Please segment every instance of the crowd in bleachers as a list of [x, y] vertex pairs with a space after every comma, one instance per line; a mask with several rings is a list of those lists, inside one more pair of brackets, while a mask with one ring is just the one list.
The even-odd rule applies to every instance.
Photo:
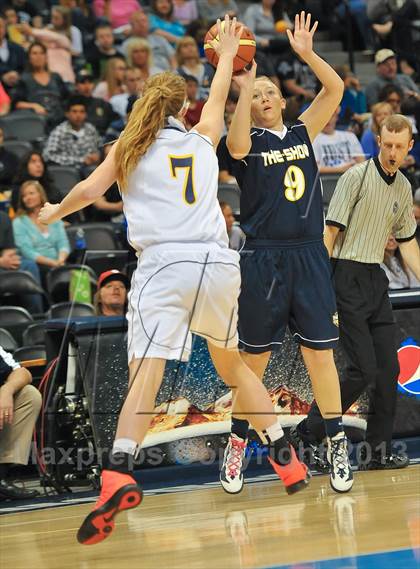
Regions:
[[[313, 9], [321, 27], [333, 40], [351, 18], [356, 48], [372, 53], [372, 79], [364, 86], [347, 65], [336, 67], [345, 84], [344, 97], [334, 116], [313, 144], [326, 190], [329, 176], [334, 180], [354, 163], [378, 154], [376, 138], [381, 121], [393, 112], [403, 113], [411, 119], [416, 142], [405, 163], [404, 170], [414, 189], [420, 186], [420, 143], [417, 136], [420, 126], [419, 49], [415, 20], [420, 17], [419, 1], [382, 2], [367, 0], [328, 0], [324, 2], [264, 0], [260, 2], [224, 0], [0, 0], [0, 280], [0, 306], [17, 305], [17, 312], [3, 313], [0, 328], [7, 328], [25, 308], [27, 322], [34, 325], [50, 316], [65, 316], [70, 309], [69, 300], [81, 302], [80, 313], [102, 315], [123, 314], [128, 284], [122, 276], [110, 281], [108, 271], [115, 268], [129, 274], [135, 258], [126, 240], [121, 197], [116, 185], [86, 211], [46, 227], [37, 222], [38, 211], [46, 201], [57, 202], [81, 179], [89, 175], [108, 153], [109, 144], [121, 134], [131, 109], [148, 77], [166, 70], [174, 70], [186, 79], [189, 108], [184, 121], [189, 129], [198, 123], [215, 72], [204, 56], [204, 35], [217, 18], [227, 13], [238, 16], [256, 35], [258, 74], [270, 77], [281, 89], [287, 101], [285, 119], [292, 124], [321, 88], [311, 70], [291, 51], [285, 30], [292, 27], [294, 15], [300, 8]], [[240, 248], [245, 238], [239, 228], [239, 192], [224, 137], [217, 150], [220, 167], [220, 198], [232, 248]], [[416, 286], [410, 275], [400, 273], [396, 243], [389, 238], [384, 263], [391, 278], [397, 272], [396, 286]], [[228, 128], [239, 96], [233, 84], [226, 106], [226, 128]], [[85, 284], [85, 297], [73, 287], [76, 278]], [[28, 275], [7, 281], [1, 277], [24, 271]], [[86, 258], [85, 249], [97, 252]], [[79, 263], [88, 265], [84, 275]], [[420, 208], [418, 195], [415, 208]]]

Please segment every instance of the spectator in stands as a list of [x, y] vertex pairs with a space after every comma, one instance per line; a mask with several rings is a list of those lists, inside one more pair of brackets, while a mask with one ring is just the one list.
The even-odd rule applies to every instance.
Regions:
[[48, 66], [51, 71], [57, 73], [65, 83], [74, 83], [75, 77], [74, 71], [72, 65], [72, 45], [70, 39], [65, 34], [45, 28], [39, 29], [32, 27], [26, 23], [20, 25], [21, 30], [27, 37], [43, 43], [47, 49], [47, 56]]
[[198, 19], [198, 11], [197, 7], [196, 0], [173, 0], [174, 11], [173, 14], [175, 20], [180, 22], [182, 25], [186, 26], [193, 21]]
[[105, 18], [111, 23], [111, 27], [115, 29], [128, 24], [130, 17], [133, 13], [142, 9], [140, 3], [136, 0], [93, 0], [93, 6], [94, 12], [97, 18]]
[[152, 51], [148, 41], [140, 38], [132, 38], [127, 45], [127, 57], [128, 65], [139, 70], [141, 75], [141, 80], [144, 82], [151, 76], [161, 72], [158, 68], [154, 67], [153, 62]]
[[374, 104], [379, 101], [379, 93], [383, 87], [389, 84], [399, 87], [406, 93], [411, 94], [417, 98], [420, 97], [420, 90], [414, 81], [407, 75], [397, 73], [397, 63], [394, 51], [387, 49], [380, 49], [375, 55], [375, 62], [377, 70], [377, 76], [367, 85], [366, 90], [367, 103], [369, 108]]
[[26, 49], [28, 46], [27, 38], [25, 36], [20, 30], [19, 21], [19, 17], [16, 11], [13, 7], [7, 6], [3, 9], [3, 14], [6, 21], [7, 29], [7, 35], [10, 41], [19, 45], [23, 48]]
[[28, 51], [28, 64], [29, 70], [22, 75], [14, 95], [14, 105], [16, 109], [29, 109], [42, 116], [46, 116], [48, 126], [52, 127], [61, 122], [64, 118], [64, 109], [65, 103], [68, 97], [68, 90], [60, 76], [56, 73], [50, 71], [47, 62], [47, 51], [44, 45], [38, 42], [33, 42]]
[[[13, 233], [12, 222], [6, 213], [0, 211], [0, 276], [2, 271], [13, 271], [17, 270], [26, 271], [31, 274], [38, 284], [41, 284], [40, 272], [37, 264], [34, 260], [26, 259], [21, 259], [17, 251]], [[26, 308], [32, 314], [38, 314], [43, 312], [43, 300], [41, 295], [35, 294], [33, 295], [22, 295], [19, 299], [19, 304]]]
[[367, 5], [367, 14], [370, 21], [373, 22], [372, 27], [376, 33], [379, 41], [387, 47], [391, 47], [396, 49], [402, 53], [411, 53], [413, 48], [413, 43], [412, 30], [410, 24], [414, 20], [418, 19], [420, 6], [417, 0], [402, 0], [396, 1], [368, 0]]
[[319, 168], [320, 174], [334, 174], [343, 173], [356, 163], [364, 161], [365, 157], [359, 141], [354, 133], [346, 131], [339, 131], [335, 128], [339, 116], [340, 108], [338, 108], [320, 134], [316, 136], [313, 142], [313, 146], [315, 155]]
[[341, 124], [347, 125], [352, 121], [357, 121], [358, 123], [362, 123], [364, 119], [363, 115], [367, 112], [367, 107], [366, 96], [362, 88], [359, 80], [350, 69], [348, 65], [342, 65], [335, 68], [336, 72], [340, 76], [344, 83], [344, 91], [342, 100], [340, 104], [340, 109], [339, 120]]
[[112, 58], [119, 57], [124, 61], [124, 57], [120, 54], [118, 52], [114, 45], [114, 38], [111, 26], [108, 24], [104, 23], [98, 25], [95, 30], [95, 42], [86, 51], [86, 59], [91, 67], [92, 72], [94, 79], [98, 79], [104, 76], [107, 62]]
[[187, 75], [185, 76], [186, 86], [186, 93], [188, 101], [188, 108], [185, 114], [184, 119], [185, 125], [188, 130], [195, 126], [199, 122], [201, 115], [201, 113], [205, 103], [206, 102], [198, 98], [199, 87], [196, 77]]
[[126, 70], [126, 64], [119, 56], [108, 60], [105, 67], [104, 80], [103, 80], [97, 84], [93, 91], [93, 96], [101, 98], [106, 101], [109, 101], [112, 96], [123, 93], [126, 90], [123, 83], [124, 79], [124, 74]]
[[62, 123], [53, 130], [48, 139], [43, 152], [44, 159], [48, 162], [60, 165], [81, 167], [86, 166], [92, 166], [98, 163], [100, 158], [99, 151], [99, 136], [95, 127], [86, 121], [87, 116], [86, 107], [83, 99], [78, 96], [73, 96], [69, 101], [66, 114], [67, 120]]
[[393, 115], [393, 110], [390, 104], [386, 102], [379, 102], [372, 106], [372, 119], [371, 126], [364, 131], [361, 140], [361, 144], [366, 158], [371, 158], [376, 157], [379, 153], [379, 148], [377, 138], [378, 137], [381, 123], [389, 116]]
[[226, 222], [226, 227], [229, 239], [229, 246], [231, 249], [240, 250], [245, 242], [245, 236], [240, 227], [236, 224], [232, 209], [228, 203], [221, 200], [219, 203]]
[[215, 23], [218, 18], [224, 19], [225, 13], [232, 17], [238, 15], [239, 12], [237, 3], [233, 0], [198, 0], [198, 8], [199, 16], [210, 24]]
[[295, 96], [300, 97], [302, 102], [310, 102], [315, 98], [317, 91], [317, 80], [310, 67], [292, 53], [291, 52], [282, 58], [277, 68], [277, 73], [281, 81], [282, 89], [285, 98]]
[[155, 33], [149, 33], [149, 21], [145, 13], [141, 11], [139, 11], [132, 14], [130, 21], [131, 29], [130, 34], [126, 40], [122, 44], [121, 49], [122, 53], [127, 57], [127, 46], [131, 39], [137, 38], [146, 40], [150, 46], [152, 51], [154, 66], [160, 71], [164, 71], [176, 68], [175, 50], [169, 42], [169, 41], [162, 36]]
[[12, 465], [24, 465], [28, 463], [34, 427], [41, 408], [42, 399], [39, 391], [31, 385], [32, 379], [31, 373], [14, 360], [11, 354], [7, 352], [0, 345], [0, 499], [17, 500], [35, 498], [39, 493], [35, 490], [30, 490], [16, 485], [8, 479], [8, 473]]
[[126, 113], [129, 97], [133, 95], [138, 96], [141, 92], [144, 82], [142, 75], [141, 70], [135, 67], [128, 67], [125, 73], [124, 82], [126, 90], [124, 93], [115, 95], [109, 100], [113, 110], [114, 115], [118, 115], [122, 118], [126, 117]]
[[20, 45], [8, 40], [6, 34], [6, 22], [4, 18], [0, 16], [0, 77], [3, 84], [8, 91], [18, 83], [20, 76], [24, 69], [26, 61], [26, 56], [25, 52]]
[[88, 70], [82, 70], [76, 75], [75, 93], [80, 96], [85, 105], [87, 113], [87, 122], [93, 124], [101, 136], [105, 133], [112, 121], [116, 119], [116, 115], [110, 103], [100, 98], [92, 96], [94, 88], [93, 76]]
[[[261, 3], [249, 5], [245, 12], [243, 20], [256, 37], [257, 47], [262, 48], [271, 52], [282, 52], [290, 47], [286, 33], [286, 29], [292, 29], [292, 24], [286, 12], [276, 13], [273, 11], [275, 0], [262, 0]], [[282, 22], [282, 31], [278, 31], [279, 28], [278, 21]]]
[[381, 266], [385, 273], [389, 281], [389, 289], [402, 289], [420, 287], [420, 282], [406, 265], [399, 251], [399, 245], [393, 235], [390, 235], [385, 249], [384, 260]]
[[91, 4], [84, 0], [59, 0], [59, 5], [70, 9], [71, 13], [71, 18], [72, 24], [80, 30], [84, 36], [86, 34], [91, 34], [94, 30], [96, 19]]
[[64, 265], [71, 249], [62, 220], [47, 226], [38, 222], [38, 215], [41, 208], [46, 202], [47, 198], [43, 188], [37, 181], [27, 181], [22, 184], [20, 191], [18, 209], [13, 224], [13, 230], [16, 245], [22, 257], [36, 262], [40, 270], [43, 283], [45, 284], [45, 276], [50, 269]]
[[94, 297], [95, 314], [98, 316], [125, 316], [127, 305], [127, 296], [130, 283], [126, 275], [115, 269], [104, 272], [98, 277], [97, 290]]
[[151, 0], [150, 7], [151, 5], [151, 12], [149, 15], [149, 23], [151, 32], [161, 36], [166, 39], [174, 46], [178, 43], [179, 39], [185, 35], [185, 30], [184, 26], [173, 18], [173, 5], [172, 0]]
[[388, 103], [392, 107], [392, 112], [397, 114], [401, 114], [401, 106], [404, 99], [404, 93], [402, 89], [398, 86], [391, 84], [386, 85], [379, 91], [378, 98], [379, 101]]
[[18, 163], [17, 157], [11, 152], [5, 149], [3, 145], [4, 141], [4, 135], [3, 130], [0, 126], [0, 188], [5, 185], [9, 190], [8, 186], [11, 184], [15, 174]]
[[52, 31], [63, 34], [71, 41], [71, 56], [80, 56], [83, 52], [83, 44], [81, 31], [76, 26], [72, 25], [71, 12], [69, 8], [61, 6], [53, 6], [51, 13], [51, 24], [49, 27]]
[[47, 166], [44, 161], [41, 153], [36, 151], [30, 151], [29, 153], [22, 157], [15, 171], [15, 175], [12, 194], [12, 208], [16, 211], [18, 207], [20, 188], [23, 183], [29, 180], [38, 181], [43, 187], [49, 202], [56, 203], [60, 201], [60, 195], [53, 183], [49, 174]]
[[196, 41], [190, 36], [186, 36], [179, 40], [176, 50], [176, 56], [178, 67], [177, 72], [185, 77], [186, 76], [193, 76], [197, 79], [199, 87], [198, 97], [203, 100], [207, 100], [211, 84], [214, 74], [214, 68], [208, 63], [201, 63], [198, 48]]

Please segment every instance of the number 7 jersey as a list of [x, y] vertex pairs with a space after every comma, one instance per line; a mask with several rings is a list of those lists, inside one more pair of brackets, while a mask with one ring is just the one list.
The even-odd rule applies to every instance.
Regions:
[[235, 161], [233, 170], [241, 190], [241, 227], [248, 238], [253, 239], [284, 240], [297, 240], [309, 238], [322, 238], [324, 225], [321, 184], [317, 165], [310, 139], [304, 124], [299, 120], [295, 125], [280, 132], [259, 128], [251, 128], [251, 148], [249, 154], [242, 160]]
[[194, 131], [187, 132], [180, 122], [170, 117], [168, 126], [162, 129], [155, 140], [129, 177], [127, 189], [122, 195], [128, 228], [128, 241], [138, 252], [151, 245], [169, 242], [215, 242], [224, 247], [229, 247], [225, 221], [217, 200], [218, 182], [218, 163], [215, 151], [210, 139]]

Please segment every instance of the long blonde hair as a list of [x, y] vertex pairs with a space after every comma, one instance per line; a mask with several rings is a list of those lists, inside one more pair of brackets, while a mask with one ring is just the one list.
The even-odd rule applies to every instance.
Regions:
[[110, 99], [113, 95], [123, 93], [124, 91], [123, 84], [123, 80], [118, 80], [115, 75], [115, 69], [119, 64], [124, 64], [124, 60], [120, 57], [111, 57], [107, 62], [105, 68], [104, 77], [104, 81], [106, 82], [108, 90], [108, 96]]
[[155, 140], [158, 131], [164, 127], [167, 117], [178, 115], [182, 108], [186, 97], [186, 87], [185, 80], [180, 76], [172, 72], [163, 72], [153, 76], [145, 82], [142, 97], [135, 102], [125, 129], [121, 135], [117, 144], [115, 159], [117, 171], [117, 180], [122, 191], [126, 189], [129, 176], [136, 166], [138, 162]]

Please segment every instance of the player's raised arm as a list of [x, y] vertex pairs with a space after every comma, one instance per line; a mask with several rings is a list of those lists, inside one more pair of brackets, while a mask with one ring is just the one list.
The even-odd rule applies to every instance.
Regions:
[[224, 124], [224, 110], [232, 78], [233, 64], [233, 60], [238, 50], [240, 39], [243, 30], [243, 26], [236, 30], [237, 25], [236, 18], [231, 19], [226, 14], [223, 27], [219, 19], [217, 22], [218, 32], [218, 40], [214, 40], [210, 43], [219, 56], [216, 72], [212, 82], [208, 99], [202, 110], [200, 121], [193, 129], [210, 137], [214, 144], [217, 145], [223, 132]]
[[319, 134], [326, 124], [341, 101], [343, 93], [344, 85], [341, 79], [329, 64], [316, 54], [313, 50], [313, 37], [318, 24], [316, 21], [311, 29], [311, 14], [306, 15], [303, 11], [295, 16], [295, 24], [294, 31], [286, 30], [291, 46], [296, 53], [311, 69], [323, 86], [320, 92], [313, 101], [307, 110], [303, 112], [299, 118], [305, 125], [309, 134], [311, 141]]
[[92, 172], [88, 178], [76, 184], [60, 204], [51, 204], [47, 202], [40, 211], [39, 217], [39, 221], [46, 224], [50, 224], [63, 218], [90, 205], [103, 195], [107, 190], [116, 180], [116, 172], [114, 158], [117, 144], [114, 144], [104, 161]]
[[256, 72], [257, 67], [254, 60], [250, 70], [244, 70], [233, 78], [234, 82], [240, 87], [240, 93], [236, 108], [233, 116], [226, 141], [227, 147], [231, 156], [236, 159], [241, 159], [248, 155], [251, 145], [250, 129], [251, 127], [251, 106], [253, 97]]

